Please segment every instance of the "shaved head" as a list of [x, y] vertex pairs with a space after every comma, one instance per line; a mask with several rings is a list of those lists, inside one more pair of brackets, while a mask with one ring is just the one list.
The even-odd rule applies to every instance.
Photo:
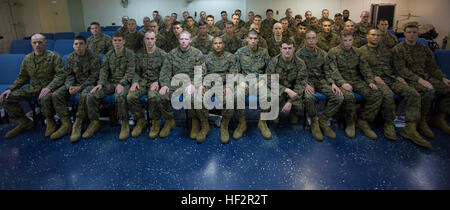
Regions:
[[44, 35], [37, 33], [39, 34], [35, 34], [30, 38], [32, 39], [36, 39], [45, 40], [45, 36], [42, 36]]

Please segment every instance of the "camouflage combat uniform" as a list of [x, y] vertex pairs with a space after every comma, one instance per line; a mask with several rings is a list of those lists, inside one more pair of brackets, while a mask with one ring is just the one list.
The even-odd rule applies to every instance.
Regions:
[[56, 90], [52, 95], [53, 99], [53, 103], [56, 111], [61, 118], [69, 116], [69, 113], [67, 109], [67, 101], [70, 95], [69, 92], [69, 88], [72, 87], [79, 86], [80, 90], [78, 93], [79, 102], [78, 103], [78, 107], [76, 115], [76, 118], [87, 119], [87, 108], [86, 99], [91, 90], [95, 85], [97, 81], [99, 76], [100, 66], [100, 60], [98, 56], [89, 50], [86, 51], [85, 55], [81, 56], [74, 52], [69, 55], [66, 61], [66, 66], [65, 68], [68, 74], [64, 85]]
[[[430, 49], [427, 47], [419, 43], [413, 46], [407, 45], [405, 41], [393, 47], [394, 61], [394, 65], [398, 75], [406, 80], [411, 87], [412, 85], [421, 96], [421, 118], [425, 120], [431, 108], [435, 93], [441, 96], [437, 104], [437, 111], [448, 114], [450, 109], [450, 88], [445, 85], [442, 79], [447, 77], [442, 72], [437, 65]], [[435, 89], [431, 91], [418, 83], [419, 78], [429, 81]]]
[[208, 34], [212, 36], [213, 38], [221, 35], [221, 30], [215, 26], [211, 26], [211, 28], [208, 24]]
[[[259, 48], [255, 51], [253, 51], [247, 46], [246, 46], [239, 49], [235, 54], [238, 59], [237, 63], [238, 69], [238, 73], [244, 75], [242, 76], [246, 76], [249, 74], [256, 74], [257, 82], [261, 81], [260, 80], [258, 75], [265, 74], [268, 65], [270, 61], [270, 57], [267, 49], [257, 47]], [[239, 88], [235, 93], [236, 97], [245, 94], [245, 96], [249, 96], [249, 92], [247, 89], [244, 93], [239, 91]], [[236, 114], [240, 117], [244, 116], [244, 110], [240, 110], [238, 109]], [[263, 95], [260, 97], [268, 97], [268, 95]], [[235, 98], [235, 102], [237, 102], [237, 98]], [[249, 86], [250, 89], [254, 87]]]
[[[269, 63], [267, 68], [268, 80], [268, 84], [270, 84], [270, 74], [279, 74], [279, 85], [280, 107], [283, 107], [287, 102], [291, 103], [293, 108], [291, 111], [295, 113], [302, 109], [302, 101], [304, 102], [305, 106], [307, 112], [310, 117], [315, 117], [317, 114], [315, 106], [315, 94], [304, 94], [305, 87], [309, 84], [308, 79], [308, 74], [305, 62], [297, 56], [294, 56], [291, 61], [285, 61], [280, 54], [271, 59]], [[300, 96], [296, 100], [292, 100], [287, 93], [284, 92], [288, 88], [292, 90]]]
[[[27, 55], [23, 60], [18, 77], [8, 89], [11, 90], [9, 97], [4, 99], [3, 103], [3, 107], [10, 116], [15, 119], [22, 119], [26, 117], [24, 112], [19, 103], [22, 101], [32, 98], [37, 98], [43, 88], [48, 88], [53, 92], [57, 90], [63, 84], [67, 74], [60, 56], [56, 53], [52, 51], [47, 50], [41, 55], [37, 55], [33, 52]], [[40, 100], [42, 114], [47, 118], [53, 118], [55, 114], [55, 110], [52, 101], [52, 94], [50, 93]], [[24, 87], [23, 86], [29, 84], [29, 85]]]
[[[317, 47], [315, 47], [311, 52], [305, 48], [303, 48], [296, 52], [296, 55], [304, 61], [307, 67], [309, 85], [313, 87], [316, 91], [321, 93], [328, 97], [328, 101], [322, 113], [325, 117], [325, 119], [328, 119], [335, 115], [341, 106], [341, 104], [344, 104], [344, 109], [346, 113], [355, 113], [354, 98], [352, 93], [345, 90], [341, 87], [345, 82], [338, 71], [332, 72], [329, 66], [329, 61], [327, 55], [325, 51]], [[336, 84], [340, 88], [344, 95], [340, 96], [332, 92], [332, 84]], [[316, 108], [315, 105], [310, 108]]]
[[96, 37], [92, 36], [88, 38], [87, 43], [87, 48], [93, 52], [95, 54], [105, 54], [110, 50], [112, 49], [112, 42], [111, 38], [107, 35], [105, 34], [101, 34], [100, 37]]
[[242, 47], [242, 42], [239, 38], [234, 35], [232, 37], [228, 37], [227, 34], [223, 34], [221, 37], [225, 46], [225, 48], [224, 50], [229, 52], [231, 53], [235, 53], [238, 49]]
[[133, 52], [137, 52], [139, 50], [143, 47], [143, 38], [142, 34], [141, 34], [137, 32], [133, 33], [129, 33], [129, 32], [124, 35], [125, 37], [125, 47], [133, 51]]
[[387, 85], [376, 84], [383, 96], [383, 102], [381, 112], [384, 120], [393, 121], [396, 115], [395, 109], [394, 93], [405, 99], [406, 104], [405, 108], [406, 122], [417, 122], [420, 118], [421, 102], [419, 93], [414, 88], [397, 81], [397, 76], [393, 68], [393, 64], [394, 60], [392, 51], [386, 47], [381, 45], [377, 47], [372, 47], [365, 45], [359, 49], [364, 59], [367, 60], [374, 75], [380, 77]]
[[368, 33], [371, 28], [375, 28], [369, 23], [363, 23], [361, 22], [356, 24], [354, 29], [357, 36], [362, 39], [366, 38], [367, 33]]
[[[238, 72], [237, 67], [237, 60], [236, 56], [230, 53], [225, 51], [221, 56], [217, 56], [214, 52], [210, 52], [206, 58], [205, 63], [207, 74], [217, 74], [221, 76], [223, 83], [223, 105], [222, 116], [227, 119], [231, 119], [233, 117], [234, 109], [226, 109], [226, 101], [225, 94], [226, 82], [226, 78], [229, 73], [234, 75]], [[209, 89], [209, 87], [206, 88]]]
[[[259, 37], [258, 46], [258, 47], [262, 47], [263, 48], [268, 49], [267, 41], [261, 36], [259, 34], [258, 39]], [[247, 46], [248, 44], [247, 40], [245, 39], [244, 38], [242, 45], [243, 46]]]
[[273, 36], [273, 25], [278, 22], [278, 21], [274, 19], [270, 20], [266, 19], [262, 21], [261, 28], [261, 35], [264, 39], [268, 40], [269, 39]]
[[[169, 91], [165, 96], [161, 96], [162, 114], [165, 119], [172, 119], [173, 115], [171, 103], [171, 99], [173, 94], [180, 86], [172, 86], [171, 81], [174, 76], [178, 74], [188, 74], [192, 84], [194, 81], [194, 66], [202, 66], [202, 75], [204, 76], [206, 70], [203, 59], [203, 55], [201, 51], [196, 48], [191, 46], [186, 52], [182, 52], [180, 48], [176, 48], [169, 52], [167, 55], [160, 72], [160, 76], [159, 80], [162, 87], [166, 86], [169, 87]], [[201, 119], [208, 116], [201, 112], [197, 113], [197, 112], [192, 105], [189, 111], [190, 115]], [[194, 104], [194, 93], [191, 96], [191, 103]], [[199, 86], [195, 88], [198, 90]]]
[[188, 26], [184, 28], [184, 30], [189, 32], [191, 35], [191, 37], [194, 37], [198, 35], [198, 28], [195, 26], [194, 26], [191, 28], [189, 28]]
[[[104, 57], [97, 84], [102, 85], [102, 89], [94, 93], [87, 96], [88, 116], [91, 121], [98, 120], [100, 116], [99, 108], [102, 99], [109, 95], [114, 94], [114, 102], [118, 112], [120, 120], [129, 120], [127, 103], [126, 99], [131, 82], [134, 77], [136, 65], [135, 54], [132, 50], [124, 47], [123, 51], [117, 54], [114, 50], [109, 51]], [[124, 87], [123, 91], [119, 94], [115, 91], [116, 86], [120, 84]]]
[[140, 88], [133, 92], [129, 91], [127, 98], [128, 107], [133, 115], [135, 119], [139, 119], [144, 118], [144, 113], [141, 107], [140, 100], [141, 96], [147, 95], [147, 102], [149, 106], [149, 110], [152, 120], [159, 120], [161, 117], [161, 111], [162, 107], [161, 98], [159, 94], [159, 89], [155, 91], [150, 90], [151, 84], [159, 81], [159, 77], [162, 66], [167, 53], [157, 47], [153, 53], [147, 53], [145, 49], [139, 51], [136, 55], [136, 68], [134, 77], [132, 83], [138, 83]]
[[398, 40], [396, 36], [388, 32], [384, 33], [383, 34], [382, 32], [381, 37], [382, 35], [380, 43], [389, 48], [390, 49], [391, 49], [396, 45], [398, 44]]
[[328, 52], [330, 49], [335, 47], [339, 45], [339, 38], [332, 33], [326, 34], [323, 32], [322, 32], [318, 34], [318, 41], [317, 45], [318, 47], [326, 52]]
[[191, 46], [192, 46], [200, 50], [204, 54], [208, 54], [212, 49], [212, 44], [213, 38], [211, 35], [207, 35], [204, 39], [198, 36], [196, 36], [192, 39]]
[[[329, 50], [328, 56], [330, 63], [330, 67], [332, 71], [339, 71], [345, 81], [353, 87], [353, 92], [354, 92], [362, 96], [365, 101], [365, 106], [363, 107], [359, 118], [369, 122], [373, 121], [378, 113], [382, 102], [382, 96], [380, 91], [372, 90], [369, 86], [370, 83], [375, 84], [373, 74], [370, 69], [368, 62], [362, 58], [360, 53], [357, 49], [353, 47], [349, 50], [344, 50], [342, 44]], [[355, 119], [352, 114], [347, 116], [349, 121]]]

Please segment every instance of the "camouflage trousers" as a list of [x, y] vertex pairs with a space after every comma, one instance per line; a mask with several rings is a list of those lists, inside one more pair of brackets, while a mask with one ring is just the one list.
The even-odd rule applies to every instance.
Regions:
[[[67, 102], [70, 96], [68, 88], [64, 86], [63, 86], [58, 89], [52, 94], [52, 98], [53, 104], [57, 114], [62, 118], [65, 117], [69, 116]], [[89, 86], [79, 91], [79, 99], [77, 111], [76, 116], [76, 118], [83, 119], [83, 120], [87, 119], [87, 105], [86, 100], [87, 96], [90, 92], [93, 87], [94, 86]]]
[[382, 93], [383, 97], [383, 103], [381, 109], [381, 113], [385, 121], [394, 121], [396, 114], [396, 108], [394, 96], [394, 93], [402, 97], [405, 102], [405, 112], [406, 122], [416, 122], [420, 119], [421, 101], [420, 94], [413, 88], [409, 86], [394, 80], [386, 78], [383, 79], [387, 85], [377, 84], [377, 86]]
[[[144, 112], [141, 105], [140, 100], [141, 97], [147, 95], [147, 104], [148, 102], [150, 116], [152, 120], [160, 120], [164, 109], [166, 113], [171, 111], [170, 101], [168, 102], [170, 111], [167, 111], [163, 104], [168, 104], [166, 103], [162, 103], [162, 98], [159, 94], [159, 90], [153, 91], [148, 87], [144, 84], [140, 84], [140, 89], [138, 89], [134, 92], [128, 92], [127, 99], [128, 107], [131, 112], [136, 119], [144, 118]], [[166, 114], [164, 119], [171, 119], [166, 117], [168, 114]]]
[[[223, 118], [227, 119], [231, 119], [233, 117], [234, 111], [236, 107], [237, 96], [234, 94], [235, 99], [234, 97], [235, 102], [234, 107], [233, 109], [227, 109], [226, 96], [225, 87], [223, 90], [223, 98], [221, 99], [216, 96], [214, 96], [217, 102], [222, 104], [222, 110], [221, 114]], [[194, 110], [193, 113], [198, 119], [207, 119], [209, 114], [209, 110], [205, 108], [203, 101], [201, 101], [202, 105], [203, 108]], [[192, 107], [194, 107], [194, 103], [192, 103]], [[194, 100], [192, 97], [192, 101]]]
[[429, 90], [420, 84], [416, 81], [410, 81], [409, 84], [412, 87], [421, 95], [421, 118], [426, 118], [430, 112], [435, 95], [439, 96], [436, 106], [436, 111], [439, 113], [443, 113], [450, 114], [450, 88], [445, 85], [443, 81], [433, 78], [428, 80], [433, 86], [435, 90]]
[[[346, 91], [342, 88], [340, 88], [344, 95], [340, 96], [336, 94], [332, 91], [331, 85], [318, 82], [312, 82], [311, 86], [315, 89], [315, 91], [319, 92], [325, 95], [328, 99], [328, 100], [324, 109], [321, 114], [327, 119], [328, 119], [335, 115], [344, 103], [344, 107], [348, 107], [346, 113], [350, 114], [345, 116], [351, 116], [348, 118], [354, 119], [355, 117], [355, 113], [354, 96], [350, 92]], [[314, 103], [314, 108], [317, 108], [316, 107]], [[346, 103], [343, 102], [345, 101]]]
[[[22, 101], [25, 101], [29, 99], [38, 97], [42, 88], [37, 88], [31, 85], [12, 91], [8, 98], [4, 99], [2, 105], [3, 107], [10, 117], [17, 120], [18, 119], [25, 118], [26, 116], [24, 112], [19, 103]], [[41, 107], [41, 111], [44, 117], [49, 118], [54, 117], [55, 111], [53, 107], [52, 99], [52, 95], [53, 94], [49, 93], [39, 101]]]
[[354, 92], [362, 96], [364, 100], [364, 105], [361, 110], [359, 114], [359, 118], [366, 121], [370, 122], [374, 120], [378, 113], [383, 102], [383, 98], [382, 93], [381, 91], [373, 90], [370, 88], [368, 83], [361, 80], [351, 81], [351, 84]]
[[102, 99], [109, 95], [114, 94], [114, 103], [116, 107], [119, 114], [119, 120], [129, 120], [128, 111], [126, 97], [128, 94], [129, 86], [124, 86], [123, 92], [119, 94], [115, 93], [115, 87], [111, 84], [107, 83], [107, 84], [103, 86], [101, 90], [99, 90], [93, 94], [90, 93], [87, 97], [88, 116], [90, 120], [98, 120], [100, 116], [100, 103]]

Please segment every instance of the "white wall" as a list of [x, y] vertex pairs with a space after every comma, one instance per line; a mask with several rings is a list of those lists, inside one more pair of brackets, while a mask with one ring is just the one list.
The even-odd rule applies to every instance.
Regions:
[[414, 15], [421, 16], [416, 18], [411, 18], [411, 20], [418, 21], [422, 24], [433, 24], [439, 34], [438, 38], [436, 40], [438, 44], [442, 47], [442, 41], [444, 37], [449, 35], [450, 29], [450, 25], [448, 21], [450, 21], [450, 15], [449, 11], [450, 7], [450, 1], [446, 0], [428, 0], [426, 4], [422, 1], [416, 0], [408, 0], [411, 10], [411, 14]]
[[245, 0], [195, 0], [191, 3], [188, 4], [185, 0], [130, 0], [127, 8], [123, 8], [120, 4], [120, 1], [102, 0], [82, 0], [85, 25], [88, 26], [90, 22], [97, 21], [104, 25], [111, 25], [112, 23], [116, 23], [116, 25], [121, 25], [121, 17], [126, 15], [137, 20], [138, 25], [143, 25], [142, 21], [145, 16], [148, 16], [152, 18], [152, 12], [157, 9], [162, 17], [169, 15], [173, 12], [178, 13], [178, 19], [182, 21], [182, 11], [188, 11], [193, 18], [196, 11], [198, 20], [200, 11], [205, 11], [208, 15], [210, 14], [214, 15], [216, 19], [220, 18], [220, 11], [224, 10], [228, 12], [230, 19], [233, 11], [240, 8], [244, 14], [246, 13], [245, 6]]
[[130, 0], [128, 8], [121, 8], [119, 0], [82, 0], [83, 7], [84, 25], [88, 26], [91, 21], [98, 21], [103, 25], [110, 25], [114, 23], [121, 26], [121, 16], [127, 15], [136, 19], [141, 26], [143, 17], [152, 15], [153, 10], [158, 10], [162, 16], [169, 15], [173, 12], [178, 13], [178, 20], [182, 19], [181, 13], [187, 9], [193, 17], [196, 10], [199, 19], [199, 12], [203, 10], [216, 17], [216, 21], [220, 19], [220, 11], [224, 10], [228, 12], [229, 18], [235, 9], [241, 9], [243, 14], [242, 20], [247, 20], [247, 11], [253, 11], [265, 18], [265, 11], [269, 8], [280, 13], [274, 17], [277, 19], [284, 17], [285, 8], [292, 8], [294, 13], [303, 15], [307, 10], [311, 10], [314, 16], [320, 18], [322, 9], [326, 8], [330, 10], [330, 17], [333, 17], [335, 13], [341, 12], [345, 9], [350, 10], [350, 18], [356, 22], [360, 21], [360, 13], [364, 10], [370, 10], [371, 4], [380, 3], [397, 4], [393, 26], [397, 20], [401, 20], [398, 25], [401, 26], [405, 23], [403, 15], [410, 13], [421, 16], [420, 18], [413, 18], [410, 20], [416, 20], [423, 24], [433, 24], [440, 35], [437, 40], [441, 46], [442, 40], [449, 32], [450, 26], [447, 21], [450, 20], [450, 14], [448, 10], [450, 7], [450, 1], [446, 0], [427, 0], [426, 3], [422, 0], [193, 0], [193, 2], [188, 4], [185, 0]]

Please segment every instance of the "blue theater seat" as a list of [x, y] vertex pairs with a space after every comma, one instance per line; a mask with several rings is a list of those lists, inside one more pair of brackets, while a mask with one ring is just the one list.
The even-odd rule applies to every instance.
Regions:
[[115, 31], [104, 31], [101, 33], [103, 33], [111, 37], [112, 39], [113, 35], [117, 32]]
[[75, 37], [75, 33], [73, 32], [61, 32], [59, 33], [55, 33], [54, 38], [55, 40], [62, 39], [74, 39]]
[[32, 47], [30, 43], [30, 40], [12, 40], [10, 47], [10, 49], [9, 53], [12, 54], [27, 54], [33, 51]]
[[115, 32], [122, 26], [105, 26], [104, 29], [101, 30], [105, 31], [111, 31]]
[[326, 101], [327, 100], [327, 96], [326, 96], [323, 94], [319, 92], [314, 93], [316, 94], [316, 100], [319, 101]]
[[54, 51], [55, 41], [56, 40], [46, 40], [46, 49], [49, 50]]
[[90, 32], [81, 32], [80, 31], [79, 36], [82, 36], [86, 38], [87, 39], [92, 36], [92, 33]]
[[437, 64], [444, 74], [448, 77], [450, 76], [450, 50], [437, 50], [434, 52], [434, 56]]
[[354, 93], [354, 95], [356, 102], [359, 102], [363, 100], [362, 96], [356, 93]]
[[54, 51], [58, 53], [62, 56], [72, 53], [74, 51], [73, 46], [73, 40], [61, 39], [57, 40], [56, 39], [55, 44]]
[[[428, 41], [426, 39], [422, 38], [418, 38], [417, 41], [417, 42], [422, 44], [428, 47]], [[406, 41], [405, 40], [405, 38], [403, 37], [398, 39], [400, 44], [401, 41], [402, 42]]]
[[54, 34], [52, 33], [41, 33], [46, 39], [47, 40], [54, 40]]
[[394, 35], [395, 35], [395, 31], [393, 30], [387, 30], [388, 32]]
[[17, 78], [20, 71], [20, 68], [23, 60], [25, 56], [25, 54], [0, 54], [0, 71], [1, 75], [0, 80], [0, 93], [6, 90]]

